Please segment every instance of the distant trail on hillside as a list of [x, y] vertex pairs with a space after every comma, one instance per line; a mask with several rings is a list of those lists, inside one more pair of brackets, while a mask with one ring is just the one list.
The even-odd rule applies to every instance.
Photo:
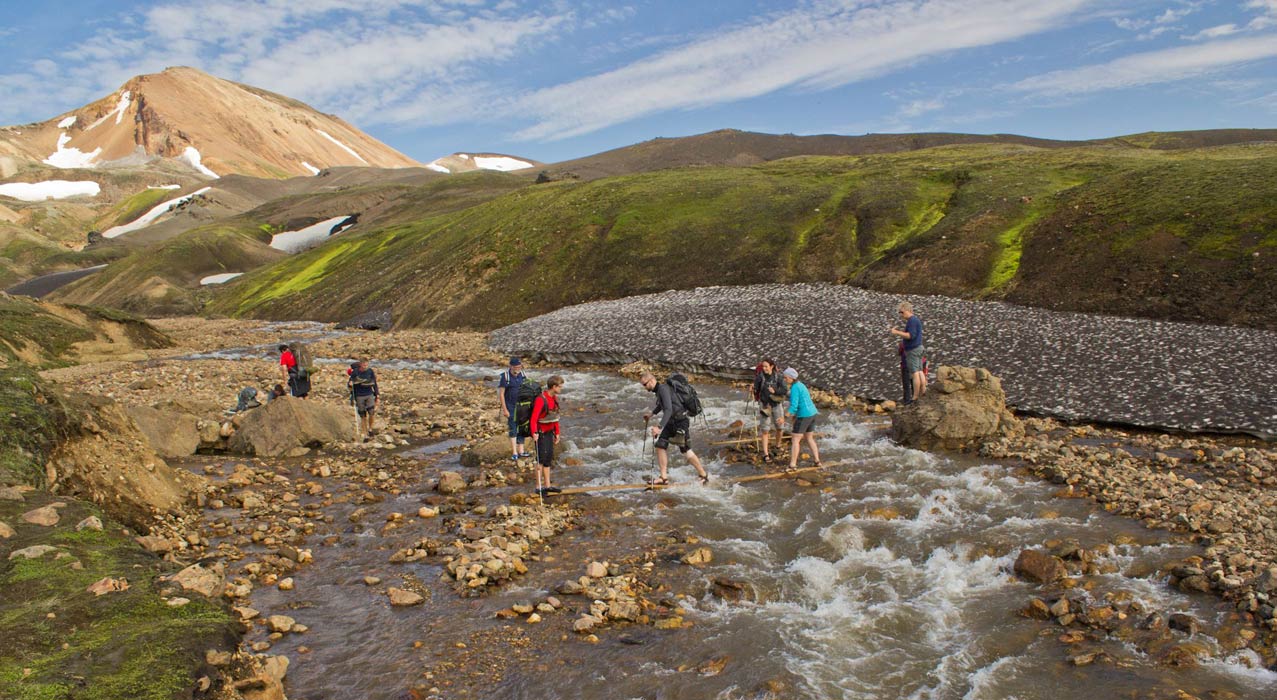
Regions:
[[51, 273], [26, 280], [5, 290], [6, 293], [13, 295], [23, 295], [38, 298], [42, 298], [57, 289], [89, 275], [99, 272], [107, 266], [104, 264], [91, 267], [74, 270]]
[[871, 399], [898, 399], [900, 394], [897, 346], [887, 332], [899, 301], [910, 300], [925, 324], [924, 337], [931, 365], [983, 366], [1002, 378], [1009, 402], [1021, 411], [1066, 419], [1106, 422], [1161, 429], [1246, 433], [1270, 439], [1277, 435], [1277, 386], [1263, 379], [1263, 365], [1277, 348], [1277, 333], [1246, 328], [1192, 324], [1044, 310], [994, 302], [974, 302], [936, 296], [891, 295], [838, 285], [799, 284], [698, 288], [572, 306], [496, 330], [489, 336], [492, 347], [505, 352], [545, 356], [553, 361], [623, 362], [641, 359], [691, 367], [749, 369], [763, 356], [775, 357], [781, 366], [793, 366], [814, 386]]

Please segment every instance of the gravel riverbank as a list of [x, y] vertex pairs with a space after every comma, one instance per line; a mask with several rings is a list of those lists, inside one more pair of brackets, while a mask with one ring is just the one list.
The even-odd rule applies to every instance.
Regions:
[[926, 325], [924, 337], [932, 367], [945, 364], [986, 367], [1002, 378], [1009, 402], [1020, 411], [1065, 419], [1193, 431], [1242, 432], [1264, 437], [1277, 436], [1277, 385], [1258, 380], [1259, 364], [1277, 349], [1277, 332], [1050, 311], [993, 302], [974, 302], [948, 298], [888, 295], [844, 286], [801, 284], [704, 288], [581, 304], [493, 331], [490, 342], [494, 349], [571, 361], [616, 362], [643, 359], [669, 364], [724, 368], [752, 368], [760, 356], [774, 355], [780, 363], [797, 367], [816, 386], [869, 399], [896, 399], [900, 394], [896, 346], [887, 330], [900, 300], [910, 300]]

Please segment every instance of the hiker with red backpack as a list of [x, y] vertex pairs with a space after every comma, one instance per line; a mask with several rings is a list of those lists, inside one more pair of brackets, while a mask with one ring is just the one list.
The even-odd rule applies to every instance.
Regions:
[[538, 480], [537, 494], [542, 497], [554, 493], [559, 493], [561, 489], [551, 485], [551, 469], [554, 463], [556, 447], [560, 440], [560, 431], [559, 418], [560, 406], [558, 397], [563, 388], [564, 382], [562, 376], [554, 375], [548, 379], [545, 390], [533, 401], [530, 418], [530, 431], [536, 445]]
[[788, 392], [773, 360], [764, 358], [757, 366], [752, 389], [752, 396], [759, 406], [759, 414], [757, 422], [757, 429], [762, 435], [761, 452], [764, 462], [771, 462], [770, 442], [771, 432], [775, 429], [777, 445], [781, 444], [784, 421], [783, 404], [787, 399]]
[[650, 483], [654, 485], [669, 485], [668, 470], [668, 447], [671, 443], [677, 445], [686, 459], [696, 470], [702, 484], [708, 484], [709, 476], [691, 446], [690, 419], [701, 412], [699, 400], [685, 377], [679, 374], [672, 375], [664, 382], [659, 382], [651, 372], [644, 371], [638, 380], [645, 390], [656, 394], [657, 401], [652, 410], [645, 415], [645, 423], [657, 414], [662, 414], [661, 426], [649, 426], [649, 431], [655, 440], [654, 446], [659, 468], [659, 477]]

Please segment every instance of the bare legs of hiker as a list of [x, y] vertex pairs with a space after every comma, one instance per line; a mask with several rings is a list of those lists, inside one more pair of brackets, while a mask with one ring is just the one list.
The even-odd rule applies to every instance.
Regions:
[[791, 448], [790, 463], [787, 471], [792, 471], [796, 470], [799, 457], [801, 451], [800, 445], [805, 439], [815, 463], [818, 468], [822, 466], [818, 448], [816, 443], [814, 431], [803, 434], [795, 434], [791, 436]]
[[[655, 449], [659, 471], [659, 479], [653, 483], [659, 485], [669, 485], [668, 470], [668, 451], [664, 448], [657, 447]], [[708, 483], [709, 477], [701, 461], [694, 451], [690, 449], [683, 453], [688, 462], [695, 468], [702, 483]]]

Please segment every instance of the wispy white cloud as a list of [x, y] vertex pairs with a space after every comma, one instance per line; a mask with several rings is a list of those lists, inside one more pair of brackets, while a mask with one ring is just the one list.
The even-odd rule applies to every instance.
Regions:
[[1050, 72], [1016, 82], [1012, 87], [1020, 91], [1052, 95], [1071, 95], [1178, 81], [1209, 74], [1242, 64], [1277, 57], [1277, 35], [1269, 34], [1172, 48], [1129, 55], [1109, 62]]
[[730, 29], [612, 71], [542, 89], [525, 96], [518, 104], [537, 121], [516, 136], [528, 140], [567, 138], [662, 111], [686, 109], [733, 102], [786, 89], [824, 90], [875, 77], [924, 59], [953, 51], [1013, 40], [1059, 26], [1090, 2], [1086, 0], [1059, 0], [1047, 3], [1030, 0], [889, 0], [872, 4], [849, 0], [820, 2]]

